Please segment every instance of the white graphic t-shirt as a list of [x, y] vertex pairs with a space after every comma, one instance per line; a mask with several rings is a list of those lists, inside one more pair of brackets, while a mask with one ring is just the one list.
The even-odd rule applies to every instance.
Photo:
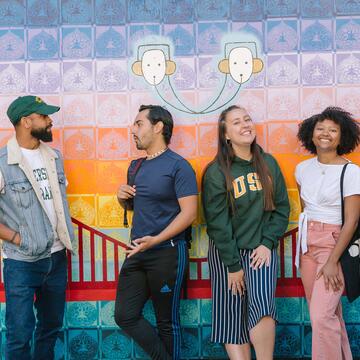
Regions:
[[[41, 154], [40, 149], [31, 150], [29, 149], [21, 148], [22, 153], [28, 164], [32, 170], [34, 177], [37, 182], [39, 186], [42, 198], [44, 202], [47, 214], [53, 227], [56, 232], [57, 224], [57, 218], [53, 200], [52, 191], [50, 185], [46, 168], [45, 168], [43, 159]], [[56, 239], [51, 249], [51, 253], [59, 251], [65, 248], [65, 247], [59, 239]], [[0, 191], [3, 187], [3, 178], [0, 172]], [[3, 252], [3, 257], [6, 258], [6, 256]]]

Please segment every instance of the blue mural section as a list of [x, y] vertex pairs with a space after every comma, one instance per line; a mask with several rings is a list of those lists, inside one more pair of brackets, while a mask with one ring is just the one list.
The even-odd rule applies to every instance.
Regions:
[[[56, 360], [135, 359], [149, 359], [141, 349], [117, 327], [114, 321], [114, 301], [91, 301], [89, 302], [68, 302], [66, 310], [64, 325], [56, 344]], [[280, 358], [311, 358], [311, 328], [306, 301], [301, 298], [277, 298], [278, 317], [279, 321], [276, 332], [275, 357]], [[211, 301], [206, 299], [199, 300], [181, 300], [182, 345], [182, 359], [227, 359], [223, 345], [210, 343], [211, 323]], [[360, 298], [350, 305], [344, 297], [342, 303], [351, 346], [354, 357], [360, 357]], [[149, 320], [151, 324], [155, 325], [155, 318], [151, 301], [149, 301], [144, 308], [144, 317]], [[2, 345], [4, 344], [5, 339], [4, 316], [5, 304], [1, 304], [1, 315]], [[2, 346], [2, 359], [3, 357], [4, 346]]]

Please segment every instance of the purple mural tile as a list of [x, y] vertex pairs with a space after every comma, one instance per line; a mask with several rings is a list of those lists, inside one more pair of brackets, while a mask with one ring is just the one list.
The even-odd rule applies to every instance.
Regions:
[[130, 22], [156, 22], [160, 21], [161, 13], [161, 0], [145, 0], [141, 1], [137, 0], [127, 1], [128, 9], [128, 18]]
[[229, 10], [229, 5], [227, 1], [205, 0], [197, 0], [196, 3], [197, 16], [199, 20], [218, 20], [227, 19]]
[[95, 0], [95, 20], [97, 25], [119, 25], [125, 23], [126, 17], [126, 0]]
[[193, 55], [195, 51], [195, 33], [193, 24], [179, 24], [175, 25], [164, 25], [164, 35], [170, 38], [174, 46], [174, 56], [182, 56]]
[[178, 1], [170, 0], [163, 0], [162, 4], [163, 8], [163, 18], [165, 23], [183, 23], [188, 22], [192, 23], [194, 19], [195, 8], [194, 4], [194, 0], [182, 0]]
[[351, 87], [337, 87], [336, 90], [336, 106], [342, 107], [343, 108], [347, 111], [351, 113], [358, 119], [360, 118], [360, 90], [358, 86], [355, 86]]
[[23, 63], [15, 63], [11, 64], [0, 64], [0, 94], [15, 94], [23, 92], [26, 90], [26, 85], [25, 64]]
[[26, 48], [24, 40], [24, 30], [20, 29], [11, 29], [13, 30], [7, 29], [9, 30], [0, 30], [0, 60], [3, 61], [20, 60], [24, 60], [25, 54], [25, 50]]
[[176, 65], [176, 69], [175, 73], [171, 77], [171, 81], [174, 85], [176, 89], [182, 90], [191, 89], [196, 85], [196, 80], [195, 63], [193, 59], [185, 58], [176, 58], [175, 61]]
[[198, 23], [197, 41], [197, 45], [199, 54], [216, 54], [222, 51], [221, 46], [221, 40], [223, 36], [227, 31], [228, 27], [227, 23]]
[[280, 56], [267, 56], [267, 79], [268, 85], [272, 86], [289, 85], [294, 85], [298, 83], [299, 74], [298, 65], [298, 59], [297, 55], [284, 55]]
[[27, 25], [47, 26], [52, 25], [57, 25], [59, 21], [59, 15], [58, 0], [27, 0], [27, 7], [26, 5], [27, 13]]
[[58, 58], [59, 54], [59, 30], [56, 28], [44, 28], [40, 29], [28, 29], [28, 41], [27, 45], [28, 49], [28, 55], [29, 59], [41, 60]]
[[160, 35], [160, 25], [129, 25], [130, 30], [128, 33], [129, 38], [128, 41], [128, 47], [129, 45], [128, 51], [131, 56], [135, 50], [135, 55], [137, 49], [133, 47], [141, 43], [152, 43], [158, 41], [158, 35]]
[[200, 88], [216, 88], [223, 83], [223, 79], [225, 75], [219, 72], [217, 66], [217, 62], [214, 58], [210, 57], [198, 57], [198, 80]]
[[335, 6], [336, 14], [339, 15], [360, 15], [360, 4], [358, 1], [348, 0], [335, 0]]
[[92, 56], [93, 43], [92, 36], [92, 29], [89, 27], [79, 27], [75, 28], [71, 27], [62, 28], [62, 51], [63, 57], [68, 58], [87, 58]]
[[125, 27], [116, 26], [112, 26], [108, 27], [96, 26], [96, 40], [95, 45], [96, 57], [101, 58], [115, 58], [122, 57], [126, 56], [126, 31]]
[[273, 17], [278, 17], [295, 16], [298, 14], [298, 10], [299, 2], [296, 0], [265, 0], [267, 15]]
[[127, 86], [128, 77], [127, 62], [124, 60], [113, 60], [111, 61], [97, 61], [96, 66], [96, 86], [98, 91], [113, 92], [126, 90]]
[[318, 87], [310, 88], [312, 87], [307, 87], [302, 89], [301, 106], [301, 118], [307, 118], [315, 114], [320, 113], [328, 106], [334, 106], [335, 103], [334, 98], [334, 89], [331, 87]]
[[292, 51], [297, 50], [298, 46], [298, 32], [297, 28], [298, 26], [296, 20], [291, 20], [277, 21], [267, 20], [267, 33], [266, 42], [268, 51], [279, 52], [288, 52]]
[[262, 0], [245, 1], [239, 0], [231, 0], [231, 5], [230, 14], [233, 21], [243, 21], [262, 20], [264, 13], [264, 1]]
[[58, 93], [60, 90], [61, 82], [60, 67], [60, 63], [54, 63], [46, 62], [48, 63], [41, 62], [43, 63], [29, 63], [29, 88], [31, 93], [35, 94], [42, 93], [46, 94], [51, 93]]
[[326, 53], [317, 53], [315, 54], [303, 54], [301, 57], [302, 65], [301, 69], [302, 73], [302, 83], [305, 85], [327, 85], [332, 84], [334, 80], [333, 77], [334, 72], [333, 63], [333, 58], [332, 54]]
[[334, 8], [333, 7], [333, 0], [303, 0], [300, 2], [301, 8], [301, 15], [305, 18], [321, 18], [328, 17], [332, 16]]
[[63, 62], [63, 79], [62, 77], [63, 87], [64, 91], [75, 92], [80, 92], [89, 91], [93, 89], [93, 77], [92, 62], [89, 61], [85, 62]]
[[25, 4], [25, 0], [9, 0], [0, 2], [0, 26], [22, 26], [25, 22], [25, 15], [26, 11]]
[[318, 51], [331, 50], [333, 46], [333, 41], [332, 20], [302, 20], [301, 23], [301, 49], [304, 51]]
[[360, 55], [356, 52], [348, 54], [336, 54], [336, 75], [338, 84], [359, 84], [360, 80]]
[[336, 34], [335, 36], [337, 49], [346, 50], [360, 50], [360, 19], [352, 19], [350, 20], [340, 19], [336, 21]]
[[93, 14], [92, 0], [61, 0], [61, 4], [62, 24], [88, 24], [92, 22]]

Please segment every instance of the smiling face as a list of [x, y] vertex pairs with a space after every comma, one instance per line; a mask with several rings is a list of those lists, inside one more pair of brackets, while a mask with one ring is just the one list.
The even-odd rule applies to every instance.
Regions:
[[330, 152], [337, 151], [337, 148], [340, 143], [341, 137], [341, 131], [340, 126], [333, 121], [328, 119], [323, 120], [325, 121], [317, 122], [314, 128], [313, 133], [312, 140], [316, 148], [317, 153], [322, 152]]
[[230, 141], [233, 146], [250, 146], [253, 142], [256, 135], [255, 126], [252, 120], [248, 114], [245, 109], [234, 109], [227, 114], [225, 119], [226, 129], [225, 133], [226, 139]]

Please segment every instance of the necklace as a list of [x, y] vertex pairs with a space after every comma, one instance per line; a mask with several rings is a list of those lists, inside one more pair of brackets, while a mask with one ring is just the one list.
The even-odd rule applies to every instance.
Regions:
[[167, 147], [165, 147], [165, 148], [151, 155], [149, 155], [147, 156], [147, 160], [149, 160], [157, 157], [163, 153], [167, 150]]
[[320, 169], [322, 175], [325, 175], [326, 171], [327, 167], [326, 169], [326, 165], [322, 165], [319, 161], [320, 160], [317, 160], [317, 164]]

